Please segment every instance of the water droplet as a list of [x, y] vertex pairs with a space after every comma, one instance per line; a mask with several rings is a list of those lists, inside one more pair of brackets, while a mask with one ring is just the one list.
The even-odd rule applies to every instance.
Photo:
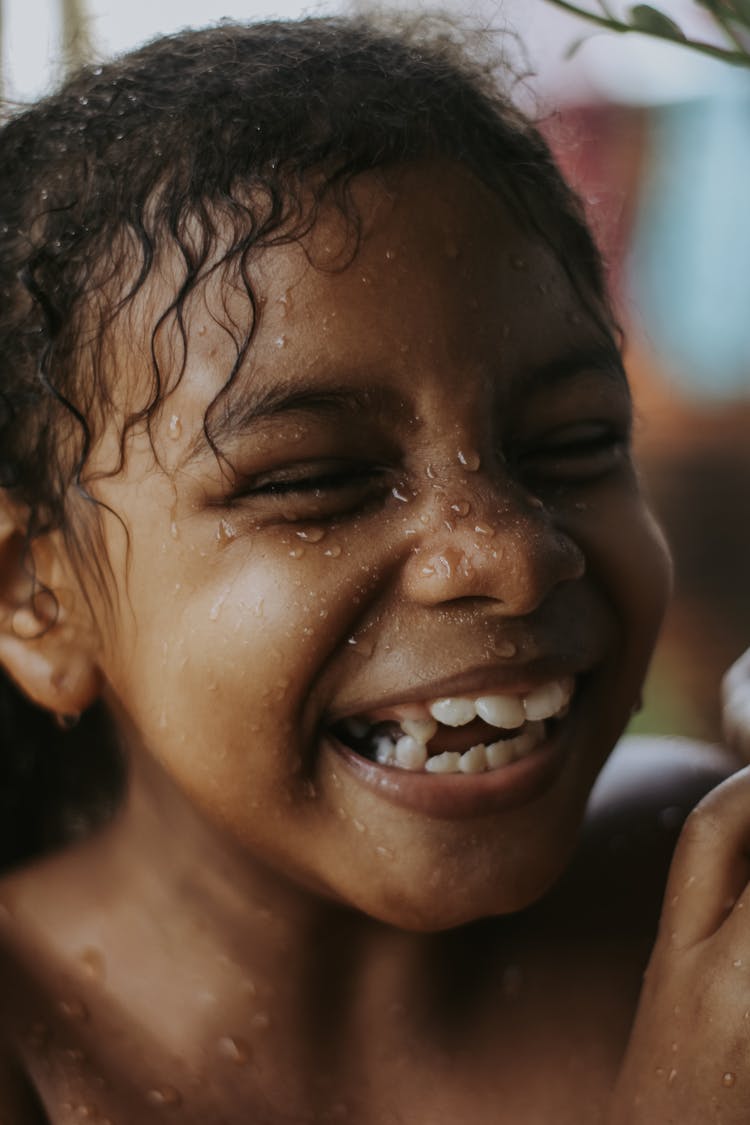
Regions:
[[510, 255], [510, 262], [511, 266], [514, 270], [521, 271], [527, 269], [527, 261], [523, 256], [516, 254]]
[[206, 334], [207, 328], [206, 324], [200, 324], [197, 329], [197, 335], [202, 337]]
[[385, 859], [389, 860], [393, 860], [395, 856], [394, 852], [390, 849], [382, 845], [378, 845], [375, 850], [377, 855]]
[[396, 256], [396, 251], [392, 249], [386, 249], [385, 256], [386, 260], [391, 261], [395, 260]]
[[741, 968], [743, 965], [743, 960], [740, 958], [738, 958], [733, 961], [733, 967], [736, 968]]
[[469, 502], [465, 500], [460, 500], [450, 505], [451, 510], [463, 518], [471, 512], [471, 506]]
[[517, 654], [518, 650], [517, 645], [511, 641], [501, 641], [496, 644], [493, 647], [495, 653], [502, 658], [512, 658]]
[[244, 1065], [249, 1062], [252, 1053], [250, 1048], [246, 1041], [240, 1038], [227, 1036], [219, 1039], [218, 1044], [218, 1052], [221, 1057], [237, 1065]]
[[229, 589], [225, 589], [212, 605], [209, 614], [209, 620], [216, 621], [219, 617], [225, 601], [229, 593]]
[[178, 440], [182, 433], [182, 423], [179, 415], [173, 414], [170, 419], [168, 430], [170, 438]]
[[409, 497], [406, 496], [403, 491], [397, 487], [393, 487], [391, 491], [394, 498], [400, 502], [405, 503], [409, 503]]
[[725, 1087], [731, 1087], [735, 1085], [736, 1079], [736, 1074], [732, 1072], [725, 1072], [722, 1077], [722, 1085]]
[[168, 1085], [150, 1089], [147, 1093], [146, 1097], [148, 1102], [152, 1105], [159, 1108], [175, 1108], [181, 1105], [182, 1099], [178, 1090], [172, 1086]]
[[374, 648], [373, 642], [366, 638], [361, 638], [354, 636], [350, 636], [347, 640], [347, 644], [359, 655], [365, 658], [369, 658], [373, 654]]
[[289, 556], [295, 559], [299, 559], [303, 557], [305, 552], [303, 547], [293, 547], [289, 552]]
[[421, 576], [430, 577], [435, 576], [436, 572], [435, 568], [431, 565], [428, 564], [421, 567], [420, 572]]
[[481, 524], [477, 524], [474, 528], [474, 533], [485, 536], [493, 536], [495, 533], [493, 528]]
[[84, 1022], [88, 1020], [89, 1013], [85, 1005], [81, 1000], [76, 999], [60, 1000], [59, 1007], [59, 1011], [67, 1018], [79, 1022]]
[[251, 1019], [251, 1026], [258, 1030], [265, 1030], [270, 1027], [271, 1020], [269, 1015], [264, 1012], [257, 1012]]
[[286, 345], [286, 337], [282, 334], [277, 337], [274, 342], [277, 349], [283, 349]]
[[459, 450], [457, 454], [458, 462], [472, 472], [476, 471], [480, 468], [481, 460], [479, 454], [475, 451], [470, 450], [468, 451]]
[[103, 68], [102, 66], [98, 66], [94, 68], [92, 72], [94, 76], [100, 76], [103, 72]]
[[352, 823], [356, 831], [362, 834], [366, 833], [366, 827], [364, 823], [357, 819], [353, 817]]
[[296, 534], [300, 539], [314, 543], [320, 542], [324, 538], [326, 533], [324, 529], [319, 527], [312, 527], [297, 531]]
[[176, 521], [172, 519], [170, 526], [170, 535], [173, 540], [179, 540], [179, 530]]
[[217, 543], [222, 547], [226, 546], [236, 538], [238, 533], [231, 523], [222, 517], [217, 527], [216, 536]]
[[341, 556], [342, 550], [341, 546], [338, 544], [333, 544], [324, 550], [324, 554], [326, 557], [337, 558]]
[[449, 559], [443, 555], [437, 557], [436, 566], [436, 572], [440, 574], [442, 577], [449, 578], [453, 577], [453, 568]]
[[81, 95], [78, 100], [80, 105], [85, 107], [89, 104], [89, 100], [87, 96]]
[[100, 950], [92, 947], [87, 947], [80, 953], [80, 960], [88, 977], [101, 982], [105, 974], [105, 963], [103, 955]]
[[676, 1069], [672, 1068], [669, 1072], [667, 1080], [667, 1085], [673, 1085], [678, 1073]]

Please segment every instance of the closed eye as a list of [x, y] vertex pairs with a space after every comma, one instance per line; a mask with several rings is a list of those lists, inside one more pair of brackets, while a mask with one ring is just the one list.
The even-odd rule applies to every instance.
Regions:
[[286, 522], [325, 520], [345, 516], [364, 509], [388, 492], [387, 470], [380, 466], [347, 460], [295, 464], [239, 482], [228, 498], [229, 507], [245, 509], [256, 518], [262, 519], [277, 516]]
[[607, 422], [588, 422], [562, 427], [551, 431], [539, 439], [517, 450], [515, 459], [518, 470], [525, 477], [534, 480], [550, 480], [563, 483], [590, 482], [615, 470], [629, 459], [629, 432], [627, 428]]

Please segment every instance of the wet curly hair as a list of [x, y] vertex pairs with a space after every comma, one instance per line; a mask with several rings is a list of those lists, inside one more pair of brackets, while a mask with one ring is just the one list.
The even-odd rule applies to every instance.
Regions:
[[[369, 170], [429, 159], [461, 162], [504, 200], [524, 227], [551, 247], [584, 300], [608, 308], [601, 260], [578, 200], [561, 176], [539, 131], [515, 107], [506, 89], [510, 76], [495, 45], [493, 57], [477, 55], [478, 38], [437, 17], [376, 23], [368, 19], [331, 17], [246, 25], [226, 24], [164, 37], [104, 66], [83, 68], [56, 93], [8, 119], [0, 132], [0, 486], [29, 512], [28, 538], [59, 528], [80, 567], [106, 588], [106, 565], [97, 549], [100, 509], [89, 495], [86, 478], [88, 454], [107, 420], [118, 372], [106, 359], [107, 330], [145, 284], [163, 252], [180, 266], [169, 306], [157, 311], [151, 342], [149, 392], [123, 422], [120, 451], [129, 428], [152, 421], [181, 371], [163, 371], [154, 342], [165, 327], [176, 331], [186, 351], [185, 304], [212, 270], [232, 268], [247, 296], [247, 323], [232, 326], [236, 355], [221, 397], [242, 368], [263, 308], [250, 282], [248, 264], [259, 249], [294, 239], [313, 225], [318, 205], [332, 198], [350, 218], [352, 178]], [[41, 777], [53, 731], [36, 715], [29, 744], [12, 686], [4, 685], [0, 703], [2, 737], [0, 789], [0, 850], [13, 861], [36, 846], [48, 846], [66, 833], [51, 810], [86, 805], [81, 794], [102, 756], [98, 746], [77, 770], [70, 767], [70, 743], [51, 783]], [[65, 776], [76, 773], [75, 792], [68, 801]], [[88, 796], [102, 797], [103, 787], [90, 783]], [[95, 729], [77, 744], [100, 742]], [[212, 406], [203, 423], [210, 442]]]

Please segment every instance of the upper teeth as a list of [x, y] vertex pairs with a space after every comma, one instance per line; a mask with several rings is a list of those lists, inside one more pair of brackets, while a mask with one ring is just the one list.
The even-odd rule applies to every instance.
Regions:
[[526, 719], [537, 721], [553, 717], [561, 713], [569, 703], [573, 688], [573, 679], [567, 678], [548, 682], [523, 696], [496, 694], [481, 696], [474, 699], [463, 697], [450, 697], [438, 699], [428, 705], [429, 712], [435, 720], [447, 726], [458, 727], [469, 723], [478, 717], [493, 726], [503, 729], [514, 729], [522, 725]]

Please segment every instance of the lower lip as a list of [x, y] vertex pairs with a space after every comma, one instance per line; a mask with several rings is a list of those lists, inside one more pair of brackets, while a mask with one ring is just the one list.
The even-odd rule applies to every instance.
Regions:
[[337, 740], [332, 739], [330, 744], [359, 782], [394, 804], [434, 818], [461, 819], [493, 814], [522, 807], [542, 795], [554, 782], [561, 770], [563, 759], [559, 727], [553, 735], [527, 756], [501, 769], [472, 775], [460, 774], [433, 774], [421, 771], [415, 772], [380, 765], [362, 757]]

